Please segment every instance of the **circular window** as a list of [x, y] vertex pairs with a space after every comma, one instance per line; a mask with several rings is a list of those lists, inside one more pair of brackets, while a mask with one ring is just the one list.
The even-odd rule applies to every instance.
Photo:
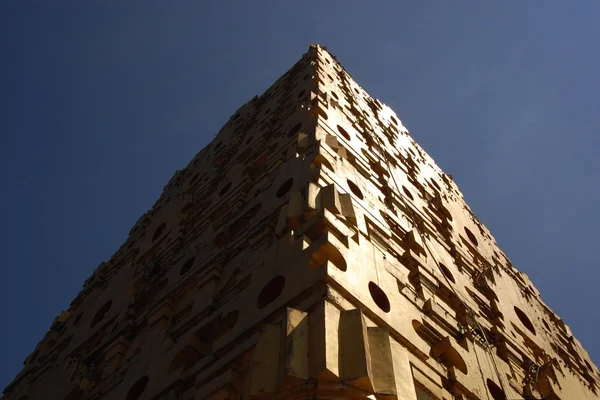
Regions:
[[398, 122], [394, 116], [391, 116], [390, 118], [395, 125], [398, 125]]
[[187, 273], [192, 267], [194, 263], [195, 259], [193, 256], [192, 258], [188, 259], [183, 265], [180, 270], [180, 276], [181, 276]]
[[347, 183], [349, 187], [353, 194], [354, 194], [359, 198], [362, 200], [364, 197], [361, 191], [356, 184], [349, 180], [347, 180]]
[[414, 198], [411, 192], [404, 186], [402, 186], [403, 191], [407, 197], [411, 199], [412, 200], [414, 200]]
[[136, 400], [141, 396], [147, 385], [149, 379], [147, 375], [140, 379], [135, 383], [133, 385], [129, 390], [126, 397], [126, 400]]
[[292, 127], [289, 131], [287, 136], [290, 137], [291, 137], [297, 133], [300, 129], [302, 126], [302, 124], [300, 123], [298, 123]]
[[285, 279], [282, 275], [278, 275], [265, 285], [259, 294], [257, 301], [257, 308], [261, 309], [265, 307], [271, 303], [279, 297], [283, 291], [285, 284]]
[[293, 178], [290, 178], [284, 182], [278, 189], [276, 193], [277, 198], [280, 198], [287, 194], [288, 192], [291, 188], [293, 184], [294, 180]]
[[478, 242], [474, 234], [466, 227], [464, 227], [464, 230], [467, 236], [472, 243], [476, 246], [478, 246]]
[[233, 183], [229, 182], [220, 190], [219, 195], [219, 196], [223, 196], [224, 194], [228, 192], [232, 185], [232, 184]]
[[514, 310], [517, 316], [521, 322], [529, 331], [535, 335], [536, 334], [534, 326], [531, 321], [527, 316], [522, 310], [515, 306], [514, 305]]
[[152, 240], [153, 241], [154, 241], [160, 237], [164, 231], [166, 227], [166, 223], [163, 222], [162, 224], [158, 226], [153, 235]]
[[389, 300], [385, 293], [378, 285], [371, 281], [368, 285], [369, 291], [373, 300], [381, 310], [387, 313], [389, 312], [391, 308]]
[[445, 277], [453, 283], [456, 283], [452, 273], [451, 272], [444, 264], [440, 263], [439, 264], [440, 268]]
[[339, 125], [337, 125], [338, 132], [347, 140], [350, 141], [351, 139], [350, 135], [345, 130], [344, 128]]
[[103, 319], [105, 315], [110, 309], [112, 305], [112, 300], [109, 300], [96, 312], [90, 326], [92, 328], [98, 324]]
[[331, 93], [332, 97], [333, 97], [337, 100], [339, 100], [339, 98], [337, 94], [333, 91]]
[[545, 327], [548, 331], [551, 331], [551, 329], [547, 322], [543, 319], [542, 318], [542, 322]]
[[495, 382], [488, 378], [487, 379], [486, 381], [488, 389], [494, 400], [507, 400], [504, 392]]

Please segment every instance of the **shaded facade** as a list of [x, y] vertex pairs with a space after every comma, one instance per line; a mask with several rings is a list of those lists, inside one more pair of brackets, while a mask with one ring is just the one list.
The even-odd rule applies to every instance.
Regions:
[[410, 136], [392, 110], [363, 91], [324, 46], [311, 46], [300, 61], [263, 94], [241, 107], [216, 136], [184, 169], [177, 171], [154, 206], [136, 222], [127, 240], [111, 259], [98, 267], [68, 309], [62, 312], [25, 362], [23, 370], [4, 391], [4, 400], [145, 399], [400, 399], [404, 400], [451, 399], [598, 399], [599, 372], [563, 321], [544, 303], [526, 275], [516, 270], [465, 202], [452, 177], [442, 172]]

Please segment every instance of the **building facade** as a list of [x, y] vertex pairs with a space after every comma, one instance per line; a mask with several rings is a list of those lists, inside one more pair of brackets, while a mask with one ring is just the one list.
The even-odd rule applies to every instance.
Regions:
[[564, 322], [544, 303], [526, 275], [516, 270], [465, 202], [457, 186], [412, 139], [392, 110], [363, 91], [324, 46], [312, 45], [301, 60], [264, 93], [241, 107], [216, 136], [185, 168], [176, 172], [153, 207], [136, 222], [127, 240], [110, 260], [99, 265], [68, 309], [62, 312], [25, 362], [23, 370], [4, 391], [3, 400], [52, 400], [301, 399], [496, 400], [529, 399], [598, 400], [599, 371]]

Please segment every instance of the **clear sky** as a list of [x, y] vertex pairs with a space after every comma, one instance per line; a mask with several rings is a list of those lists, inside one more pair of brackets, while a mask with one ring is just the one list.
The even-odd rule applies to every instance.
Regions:
[[140, 215], [152, 206], [171, 176], [207, 144], [238, 107], [269, 86], [301, 57], [311, 42], [326, 45], [364, 89], [394, 109], [411, 134], [457, 183], [474, 211], [487, 226], [516, 267], [529, 275], [549, 306], [565, 320], [596, 362], [600, 362], [598, 282], [600, 278], [598, 265], [600, 108], [600, 2], [595, 0], [465, 1], [419, 1], [360, 2], [356, 1], [293, 1], [162, 1], [52, 2], [0, 1], [0, 250], [2, 273], [0, 280], [0, 391], [15, 375], [60, 310], [65, 309], [95, 267], [117, 250]]

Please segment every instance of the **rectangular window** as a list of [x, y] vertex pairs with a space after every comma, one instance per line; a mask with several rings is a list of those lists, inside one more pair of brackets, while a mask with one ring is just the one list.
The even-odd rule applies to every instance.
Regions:
[[417, 396], [417, 400], [438, 400], [437, 398], [432, 395], [422, 386], [417, 382], [415, 382], [415, 389]]

